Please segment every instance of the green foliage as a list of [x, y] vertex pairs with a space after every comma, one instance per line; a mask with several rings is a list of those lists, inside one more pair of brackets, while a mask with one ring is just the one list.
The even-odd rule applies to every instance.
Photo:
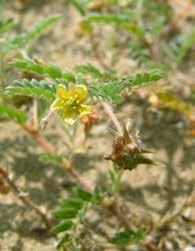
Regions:
[[153, 22], [150, 28], [150, 33], [151, 35], [154, 39], [158, 37], [158, 36], [162, 30], [165, 24], [165, 18], [162, 16], [161, 16], [156, 20], [155, 20], [154, 24]]
[[59, 20], [60, 17], [58, 16], [53, 16], [42, 20], [35, 25], [30, 31], [23, 35], [18, 35], [12, 38], [7, 40], [0, 43], [0, 52], [6, 54], [14, 50], [20, 49], [26, 46], [31, 41], [37, 38], [40, 34], [46, 30], [46, 28], [55, 23]]
[[134, 19], [134, 13], [132, 12], [123, 12], [125, 13], [111, 14], [89, 14], [82, 20], [82, 24], [88, 31], [92, 31], [93, 30], [91, 26], [93, 24], [112, 24], [121, 28], [132, 32], [136, 35], [140, 37], [141, 37], [144, 35], [144, 31], [141, 26], [139, 26], [133, 21]]
[[88, 192], [84, 191], [84, 190], [77, 187], [73, 189], [74, 194], [80, 198], [81, 200], [89, 202], [92, 198], [92, 194]]
[[65, 234], [58, 244], [57, 247], [59, 249], [72, 240], [71, 235], [69, 234]]
[[104, 74], [97, 68], [94, 66], [90, 64], [85, 64], [87, 65], [80, 65], [76, 66], [76, 72], [84, 74], [88, 74], [94, 76], [92, 77], [103, 78]]
[[64, 208], [71, 208], [79, 210], [83, 207], [83, 202], [84, 204], [83, 200], [75, 199], [66, 199], [61, 202], [61, 207]]
[[121, 86], [120, 86], [118, 81], [105, 83], [100, 83], [95, 86], [89, 86], [89, 93], [91, 97], [99, 99], [107, 100], [115, 103], [116, 104], [121, 104], [122, 100], [123, 100], [120, 92], [121, 90]]
[[101, 195], [99, 190], [95, 189], [94, 193], [90, 193], [80, 188], [76, 187], [73, 190], [74, 195], [75, 193], [76, 198], [72, 199], [66, 199], [62, 201], [60, 205], [60, 209], [55, 212], [54, 213], [54, 217], [62, 222], [59, 223], [53, 230], [54, 233], [63, 233], [63, 236], [58, 245], [58, 248], [62, 247], [68, 242], [74, 241], [77, 235], [76, 231], [76, 226], [83, 223], [85, 215], [87, 211], [91, 206], [100, 202], [101, 200]]
[[123, 14], [122, 13], [117, 15], [111, 14], [106, 14], [108, 15], [102, 14], [91, 14], [87, 16], [86, 16], [84, 20], [89, 24], [96, 23], [113, 24], [121, 26], [120, 25], [130, 24], [129, 23], [131, 20], [132, 22], [132, 13], [129, 13]]
[[130, 242], [137, 242], [145, 239], [146, 235], [146, 234], [145, 230], [140, 229], [136, 231], [128, 230], [117, 233], [114, 237], [110, 239], [110, 242], [117, 245], [126, 245]]
[[67, 221], [68, 220], [64, 221], [58, 225], [54, 228], [53, 227], [53, 231], [52, 229], [53, 233], [57, 233], [55, 234], [60, 233], [66, 231], [72, 228], [73, 224], [73, 222], [69, 220]]
[[22, 95], [27, 96], [36, 97], [44, 99], [54, 99], [55, 97], [55, 86], [44, 80], [40, 81], [33, 79], [30, 81], [26, 79], [25, 79], [21, 81], [14, 81], [14, 83], [12, 86], [8, 86], [5, 90], [4, 94], [7, 95]]
[[[71, 2], [81, 14], [84, 17], [81, 23], [81, 28], [87, 33], [89, 33], [93, 31], [92, 24], [114, 24], [114, 25], [127, 30], [131, 31], [138, 36], [142, 37], [144, 33], [144, 31], [141, 26], [139, 26], [134, 22], [136, 17], [136, 13], [130, 10], [121, 12], [121, 11], [116, 14], [104, 13], [95, 13], [87, 11], [87, 9], [83, 7], [85, 5], [76, 0], [71, 0]], [[115, 2], [108, 1], [107, 4], [109, 6], [113, 6], [117, 4], [116, 0]], [[103, 6], [106, 2], [106, 0], [103, 4]]]
[[8, 19], [4, 21], [0, 21], [0, 34], [6, 33], [7, 32], [13, 29], [14, 23], [13, 19], [11, 18]]
[[100, 82], [88, 87], [89, 89], [90, 95], [93, 97], [100, 98], [114, 102], [116, 104], [120, 104], [123, 100], [121, 92], [123, 89], [127, 88], [129, 89], [136, 88], [148, 85], [155, 81], [156, 81], [162, 78], [163, 74], [160, 70], [155, 70], [148, 73], [139, 73], [137, 74], [117, 77], [117, 78], [106, 83], [104, 83]]
[[0, 3], [0, 19], [3, 15], [3, 13], [5, 8], [6, 0], [1, 0]]
[[86, 9], [82, 7], [84, 6], [78, 2], [80, 1], [76, 0], [70, 0], [71, 4], [80, 12], [80, 14], [84, 16], [86, 13]]
[[26, 122], [27, 118], [26, 114], [24, 112], [16, 110], [17, 109], [1, 104], [0, 105], [0, 117], [2, 117], [6, 116], [10, 118], [11, 119], [15, 120], [19, 123], [22, 124]]
[[168, 45], [164, 46], [163, 49], [164, 53], [168, 56], [169, 60], [171, 59], [171, 62], [169, 62], [170, 65], [170, 63], [174, 62], [179, 65], [181, 65], [183, 61], [183, 60], [189, 51], [195, 43], [195, 30], [194, 30], [186, 35], [181, 36], [177, 36], [168, 43]]
[[192, 89], [192, 92], [190, 96], [190, 100], [191, 104], [195, 105], [195, 89]]
[[59, 155], [52, 155], [48, 153], [43, 153], [45, 154], [41, 154], [39, 158], [41, 162], [42, 161], [43, 163], [50, 164], [54, 164], [58, 165], [62, 164], [63, 158]]
[[47, 76], [48, 76], [53, 79], [61, 79], [69, 81], [74, 83], [75, 82], [75, 78], [73, 74], [69, 71], [67, 70], [63, 70], [63, 71], [58, 67], [52, 64], [43, 64], [36, 62], [33, 60], [27, 57], [25, 58], [17, 59], [12, 62], [12, 65], [27, 72], [35, 73], [40, 75]]
[[195, 30], [193, 30], [193, 31], [186, 35], [183, 40], [179, 48], [177, 56], [177, 62], [178, 64], [182, 63], [183, 60], [189, 50], [195, 43]]
[[139, 73], [131, 76], [131, 75], [121, 80], [121, 83], [123, 87], [134, 88], [145, 86], [149, 84], [151, 84], [151, 82], [157, 81], [163, 77], [164, 73], [160, 70], [157, 70], [157, 69], [147, 73]]
[[111, 182], [111, 187], [109, 187], [110, 192], [111, 194], [115, 194], [119, 192], [120, 188], [122, 173], [123, 175], [123, 170], [119, 169], [117, 165], [113, 164], [113, 169], [109, 170], [109, 172], [108, 172]]
[[55, 212], [54, 215], [55, 218], [60, 220], [61, 219], [71, 219], [76, 217], [78, 212], [78, 211], [76, 208], [75, 210], [71, 208], [72, 209], [66, 209], [60, 210]]
[[54, 99], [56, 94], [55, 86], [59, 83], [60, 84], [64, 80], [68, 84], [77, 82], [78, 74], [80, 73], [85, 75], [88, 74], [92, 75], [94, 79], [93, 79], [92, 83], [88, 83], [86, 79], [82, 77], [83, 83], [88, 87], [89, 95], [93, 98], [107, 100], [112, 102], [116, 104], [121, 104], [123, 100], [121, 92], [123, 89], [128, 88], [130, 89], [144, 86], [149, 84], [160, 79], [163, 75], [161, 71], [157, 70], [146, 73], [140, 73], [132, 75], [122, 76], [118, 76], [110, 72], [103, 73], [96, 67], [90, 64], [86, 65], [80, 65], [76, 67], [77, 76], [74, 75], [68, 71], [62, 70], [56, 66], [49, 64], [40, 64], [28, 58], [25, 58], [16, 60], [11, 64], [28, 72], [32, 72], [37, 74], [49, 76], [52, 80], [56, 80], [55, 83], [51, 84], [49, 82], [42, 80], [43, 81], [31, 80], [15, 81], [13, 85], [6, 88], [5, 94], [12, 95], [19, 95], [34, 96], [39, 98], [48, 99]]
[[152, 1], [148, 0], [144, 0], [143, 2], [144, 14], [144, 20], [149, 21], [147, 20], [153, 21], [157, 19], [159, 19], [159, 17], [162, 17], [165, 18], [168, 22], [172, 17], [174, 15], [173, 10], [171, 6], [167, 1], [161, 0], [156, 0]]
[[[81, 50], [86, 57], [94, 54], [97, 65], [101, 65], [101, 69], [92, 64], [77, 65], [73, 72], [61, 68], [54, 64], [33, 59], [27, 57], [16, 59], [10, 64], [3, 60], [6, 54], [25, 47], [42, 33], [48, 27], [58, 21], [60, 17], [50, 17], [41, 21], [25, 34], [11, 36], [5, 33], [12, 30], [14, 23], [11, 18], [0, 22], [0, 33], [6, 37], [0, 40], [0, 53], [2, 57], [0, 68], [1, 82], [9, 82], [4, 76], [5, 71], [4, 66], [11, 65], [26, 74], [27, 78], [33, 77], [32, 81], [28, 79], [18, 80], [6, 88], [4, 94], [12, 96], [19, 95], [18, 100], [22, 100], [19, 106], [23, 108], [25, 103], [34, 120], [41, 117], [47, 113], [43, 120], [43, 128], [49, 120], [52, 113], [56, 111], [66, 121], [66, 116], [71, 119], [72, 113], [79, 116], [88, 113], [82, 120], [83, 124], [78, 126], [77, 121], [73, 126], [60, 124], [60, 137], [62, 128], [66, 134], [64, 145], [68, 151], [61, 153], [64, 147], [59, 151], [62, 155], [45, 153], [40, 155], [41, 162], [63, 168], [80, 184], [86, 187], [87, 182], [73, 167], [77, 162], [75, 155], [81, 150], [87, 151], [92, 147], [97, 147], [96, 142], [91, 144], [84, 149], [77, 146], [82, 140], [86, 141], [89, 134], [92, 138], [95, 134], [90, 134], [90, 129], [93, 124], [101, 122], [99, 115], [100, 110], [98, 105], [91, 111], [92, 102], [96, 103], [103, 100], [119, 105], [123, 102], [124, 96], [130, 94], [133, 89], [150, 85], [164, 77], [164, 72], [156, 67], [163, 64], [169, 67], [177, 77], [173, 80], [178, 83], [181, 75], [177, 76], [176, 69], [183, 61], [195, 42], [195, 30], [185, 35], [175, 21], [172, 8], [168, 1], [160, 0], [142, 0], [138, 1], [102, 0], [93, 1], [87, 0], [66, 0], [67, 6], [70, 2], [81, 13], [80, 31], [79, 35], [90, 33], [89, 40], [92, 44]], [[98, 187], [92, 193], [77, 187], [70, 192], [67, 185], [67, 193], [71, 193], [71, 197], [61, 201], [59, 207], [53, 214], [58, 224], [53, 228], [53, 233], [58, 235], [60, 240], [57, 247], [63, 250], [79, 251], [88, 250], [102, 250], [104, 246], [104, 241], [97, 243], [99, 237], [115, 245], [115, 250], [124, 250], [130, 243], [143, 241], [147, 234], [145, 230], [141, 229], [137, 220], [130, 222], [135, 227], [126, 228], [128, 224], [124, 214], [127, 210], [126, 197], [120, 190], [126, 191], [126, 187], [122, 187], [122, 173], [131, 171], [141, 164], [150, 165], [156, 164], [153, 160], [144, 156], [151, 151], [142, 147], [139, 136], [128, 133], [122, 121], [119, 121], [118, 132], [113, 144], [113, 151], [106, 159], [112, 161], [114, 169], [101, 170], [101, 175], [98, 179]], [[177, 95], [167, 89], [147, 90], [132, 93], [135, 97], [131, 99], [139, 108], [132, 112], [133, 117], [137, 115], [138, 122], [132, 123], [147, 131], [149, 140], [152, 136], [148, 130], [151, 120], [156, 117], [154, 127], [155, 131], [159, 122], [164, 121], [164, 111], [159, 113], [158, 108], [168, 108], [184, 114], [193, 126], [193, 105], [195, 101], [195, 90], [189, 98], [187, 88], [184, 96], [180, 98], [181, 89], [176, 83], [179, 87]], [[4, 105], [4, 96], [2, 96], [3, 104], [0, 104], [0, 117], [8, 117], [23, 125], [27, 120], [27, 116], [23, 111]], [[46, 151], [50, 150], [49, 145], [42, 135], [38, 125], [34, 134], [34, 124], [27, 123], [25, 128]], [[172, 118], [173, 112], [168, 112], [168, 118], [171, 122], [171, 127], [175, 131], [179, 128], [181, 138], [183, 122], [179, 116]], [[158, 237], [155, 244], [156, 248], [164, 245], [161, 238], [161, 230], [146, 227], [149, 235]], [[115, 234], [111, 239], [106, 224], [112, 222], [105, 220], [108, 212], [114, 219], [113, 228], [119, 226], [121, 230], [115, 230]], [[35, 97], [35, 102], [22, 101], [23, 96]], [[85, 88], [71, 88], [79, 85], [85, 85], [88, 91], [89, 99], [85, 100], [88, 96]], [[108, 172], [109, 180], [107, 184], [104, 180], [106, 176], [102, 172]], [[44, 214], [33, 208], [45, 221]], [[90, 160], [99, 160], [99, 156], [94, 155]], [[104, 194], [100, 191], [99, 186], [103, 186]], [[67, 165], [63, 156], [68, 156]], [[136, 64], [130, 64], [133, 58]], [[100, 222], [98, 228], [93, 226]], [[185, 102], [190, 99], [191, 105]], [[91, 213], [97, 216], [91, 218]], [[151, 107], [152, 112], [147, 116]], [[9, 79], [16, 79], [12, 75]], [[149, 224], [145, 221], [140, 224]], [[97, 39], [94, 44], [92, 39]], [[93, 51], [90, 55], [89, 48]], [[103, 54], [98, 54], [101, 49]], [[120, 132], [123, 128], [124, 135]], [[123, 76], [120, 72], [126, 72]], [[166, 130], [170, 130], [166, 124]], [[90, 4], [96, 3], [95, 7]], [[105, 229], [101, 230], [102, 224]], [[102, 55], [106, 57], [101, 60]], [[144, 68], [139, 68], [140, 64]], [[59, 84], [62, 88], [57, 88]], [[126, 110], [126, 105], [122, 112]], [[57, 146], [61, 146], [59, 141]], [[141, 120], [139, 117], [142, 112]], [[33, 107], [29, 108], [32, 103]], [[67, 16], [71, 18], [71, 14]]]
[[150, 52], [146, 46], [140, 41], [129, 41], [128, 44], [128, 48], [129, 54], [132, 59], [134, 59], [138, 66], [149, 66], [147, 65], [151, 64], [151, 57]]
[[[100, 7], [97, 12], [89, 11], [86, 7], [87, 1], [81, 1], [77, 0], [76, 2], [78, 6], [82, 7], [82, 11], [80, 11], [83, 16], [80, 27], [84, 34], [93, 32], [94, 29], [93, 24], [110, 24], [123, 29], [130, 31], [129, 37], [127, 37], [126, 44], [129, 48], [130, 56], [135, 59], [138, 65], [143, 65], [148, 66], [151, 62], [156, 53], [154, 48], [158, 47], [158, 55], [160, 63], [165, 63], [170, 66], [170, 59], [180, 65], [188, 50], [194, 45], [195, 38], [194, 30], [185, 36], [181, 35], [180, 41], [174, 41], [176, 37], [180, 36], [179, 32], [173, 30], [174, 35], [171, 37], [169, 33], [165, 34], [164, 29], [171, 22], [174, 15], [174, 10], [169, 3], [161, 0], [155, 1], [133, 1], [129, 4], [126, 3], [126, 7], [125, 10], [120, 8], [119, 1], [95, 1], [94, 4]], [[168, 42], [170, 46], [166, 46]], [[108, 8], [112, 6], [112, 9]]]

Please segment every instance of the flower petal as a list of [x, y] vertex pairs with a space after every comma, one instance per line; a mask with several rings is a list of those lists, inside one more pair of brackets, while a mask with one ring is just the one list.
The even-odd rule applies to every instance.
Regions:
[[75, 120], [76, 121], [79, 114], [78, 110], [72, 109], [73, 108], [69, 106], [65, 106], [63, 110], [58, 111], [59, 115], [61, 116], [64, 121], [65, 122], [71, 125], [74, 124]]
[[75, 99], [78, 100], [80, 102], [84, 101], [87, 97], [88, 95], [88, 91], [85, 85], [78, 85], [74, 87], [73, 87], [71, 91], [70, 90], [70, 95], [73, 97], [77, 98]]
[[76, 118], [68, 117], [64, 117], [63, 119], [65, 123], [70, 124], [68, 125], [73, 125], [76, 121], [77, 119]]
[[70, 98], [70, 94], [66, 89], [64, 85], [60, 84], [56, 87], [57, 92], [57, 96], [60, 98], [62, 98], [66, 99]]
[[62, 103], [61, 99], [57, 98], [59, 99], [53, 100], [55, 101], [51, 104], [50, 109], [55, 110], [57, 110], [61, 108], [62, 107]]
[[92, 107], [88, 105], [80, 105], [79, 110], [80, 116], [82, 116], [88, 114], [92, 112]]

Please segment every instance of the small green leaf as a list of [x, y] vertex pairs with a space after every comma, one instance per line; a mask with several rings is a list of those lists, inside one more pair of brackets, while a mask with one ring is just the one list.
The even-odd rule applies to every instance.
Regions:
[[66, 199], [61, 202], [61, 207], [68, 208], [70, 208], [80, 210], [83, 206], [83, 202], [82, 200], [70, 199]]
[[72, 228], [73, 224], [73, 222], [69, 220], [67, 221], [65, 221], [59, 224], [55, 227], [52, 229], [52, 232], [56, 234], [66, 231]]
[[163, 75], [162, 71], [158, 70], [153, 70], [153, 71], [146, 73], [140, 73], [133, 75], [121, 76], [117, 76], [108, 82], [104, 82], [100, 79], [99, 81], [87, 86], [88, 87], [89, 95], [93, 98], [105, 99], [106, 100], [111, 101], [116, 104], [121, 104], [123, 100], [123, 98], [121, 94], [121, 91], [126, 88], [133, 89], [131, 88], [136, 88], [148, 85], [155, 81], [159, 80]]
[[63, 210], [59, 210], [55, 212], [54, 213], [54, 217], [57, 219], [71, 219], [76, 217], [78, 213], [78, 210], [74, 209], [65, 209]]
[[129, 230], [128, 230], [121, 232], [117, 233], [114, 237], [109, 240], [109, 242], [117, 245], [125, 245], [129, 244], [130, 241], [140, 241], [144, 239], [145, 239], [146, 234], [145, 230], [139, 230], [135, 231]]
[[123, 87], [132, 88], [145, 86], [150, 84], [154, 81], [156, 81], [162, 78], [163, 76], [163, 72], [159, 70], [153, 70], [153, 71], [146, 73], [139, 73], [132, 76], [132, 75], [124, 77], [124, 78], [125, 79], [121, 80], [121, 84]]
[[59, 243], [58, 243], [57, 247], [58, 249], [62, 247], [63, 247], [64, 243], [65, 245], [66, 243], [71, 241], [71, 237], [70, 234], [65, 234]]
[[101, 86], [100, 91], [100, 95], [107, 97], [112, 100], [115, 104], [121, 104], [123, 100], [123, 99], [120, 93], [121, 89], [120, 85], [117, 82], [117, 80], [114, 84], [114, 80], [112, 83], [108, 83]]
[[93, 98], [97, 98], [104, 99], [110, 101], [111, 101], [116, 104], [121, 104], [123, 100], [123, 99], [120, 93], [121, 89], [121, 86], [117, 80], [116, 80], [106, 83], [102, 83], [96, 86], [88, 86], [88, 90], [91, 97]]
[[14, 60], [11, 64], [16, 67], [25, 71], [35, 73], [41, 75], [49, 76], [50, 78], [55, 79], [62, 79], [75, 83], [75, 81], [76, 81], [74, 76], [70, 71], [66, 70], [62, 70], [58, 67], [56, 65], [50, 64], [45, 64], [36, 62], [33, 60], [27, 57], [23, 58]]
[[45, 154], [41, 154], [39, 158], [39, 160], [43, 162], [48, 164], [49, 163], [58, 165], [62, 164], [63, 159], [62, 156], [58, 155], [52, 155], [48, 153], [43, 153]]
[[80, 65], [76, 66], [76, 71], [84, 74], [89, 74], [93, 76], [99, 78], [101, 78], [105, 75], [103, 74], [102, 74], [100, 70], [94, 66], [90, 64], [85, 64], [87, 65]]
[[33, 79], [30, 81], [26, 79], [19, 81], [14, 81], [14, 83], [12, 86], [8, 86], [5, 90], [4, 94], [7, 95], [22, 95], [27, 96], [36, 97], [44, 99], [54, 99], [55, 97], [56, 90], [55, 89], [55, 85], [53, 84], [51, 84], [46, 81], [42, 80], [43, 81], [38, 81], [34, 79]]
[[52, 64], [46, 64], [48, 65], [43, 65], [43, 72], [44, 74], [48, 74], [50, 77], [54, 79], [61, 78], [61, 69], [56, 66]]
[[178, 48], [177, 59], [177, 63], [180, 64], [181, 64], [182, 61], [191, 47], [195, 44], [195, 30], [194, 30], [187, 35], [186, 36], [183, 40], [179, 49]]
[[102, 199], [102, 194], [99, 188], [96, 187], [94, 192], [93, 193], [92, 202], [95, 204], [99, 203]]
[[63, 70], [61, 78], [62, 78], [73, 83], [77, 82], [76, 81], [75, 77], [74, 76], [71, 72], [67, 70]]
[[83, 8], [82, 4], [78, 3], [80, 2], [76, 0], [70, 0], [71, 4], [79, 11], [82, 16], [83, 16], [87, 13], [86, 12], [85, 8]]
[[5, 21], [0, 21], [0, 34], [10, 31], [13, 27], [14, 26], [14, 22], [12, 18], [10, 18]]
[[92, 194], [86, 191], [84, 191], [84, 190], [77, 187], [76, 186], [73, 190], [74, 194], [78, 196], [81, 200], [88, 201], [90, 201], [92, 198]]
[[5, 115], [9, 117], [10, 119], [14, 119], [18, 121], [17, 122], [21, 124], [25, 123], [27, 119], [27, 115], [24, 112], [16, 110], [15, 108], [10, 107], [0, 104], [0, 116], [4, 116]]
[[86, 17], [84, 20], [89, 23], [102, 23], [111, 24], [120, 25], [129, 24], [130, 21], [132, 21], [132, 13], [129, 12], [128, 14], [116, 14], [118, 15], [110, 14], [91, 14], [87, 16]]

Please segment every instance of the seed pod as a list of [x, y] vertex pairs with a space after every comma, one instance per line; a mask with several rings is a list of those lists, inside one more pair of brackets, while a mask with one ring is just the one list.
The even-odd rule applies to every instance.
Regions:
[[127, 127], [124, 127], [123, 134], [123, 136], [118, 136], [120, 137], [116, 138], [113, 144], [113, 148], [112, 152], [109, 156], [105, 157], [107, 160], [111, 160], [117, 164], [120, 168], [125, 169], [131, 170], [136, 168], [138, 165], [143, 164], [153, 165], [156, 163], [155, 162], [144, 155], [145, 153], [149, 153], [153, 152], [149, 150], [140, 146], [139, 144], [139, 140], [130, 135], [126, 128]]

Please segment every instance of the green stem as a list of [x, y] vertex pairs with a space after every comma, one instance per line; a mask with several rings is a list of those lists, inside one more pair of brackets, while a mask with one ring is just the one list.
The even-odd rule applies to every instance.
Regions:
[[118, 167], [114, 166], [115, 178], [113, 186], [113, 194], [116, 195], [119, 193], [121, 186], [121, 179], [123, 174], [123, 170], [119, 169]]
[[5, 76], [4, 78], [5, 73], [3, 60], [3, 56], [4, 55], [0, 54], [0, 93], [2, 93], [4, 86], [5, 80]]

